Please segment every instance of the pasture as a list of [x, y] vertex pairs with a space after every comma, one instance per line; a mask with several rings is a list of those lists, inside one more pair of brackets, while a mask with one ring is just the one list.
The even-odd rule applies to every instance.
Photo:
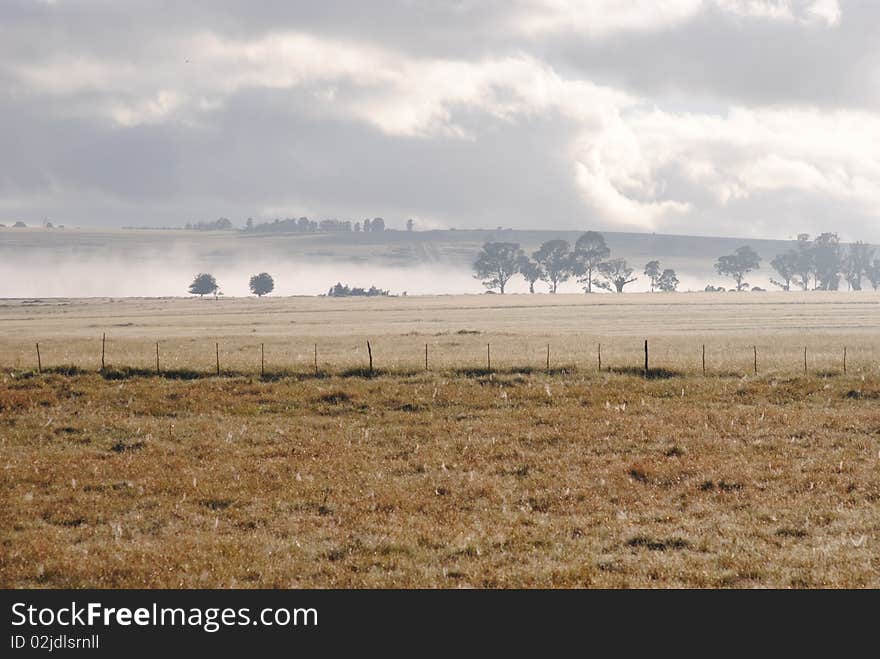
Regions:
[[[662, 587], [880, 587], [880, 470], [879, 359], [877, 294], [747, 294], [414, 297], [362, 300], [307, 298], [196, 300], [10, 300], [0, 303], [0, 500], [0, 585], [7, 587]], [[640, 377], [643, 340], [650, 338], [652, 378]], [[368, 339], [376, 362], [372, 378], [364, 372]], [[34, 343], [40, 341], [44, 373], [35, 373]], [[163, 378], [150, 375], [159, 341]], [[103, 332], [107, 333], [106, 370], [98, 373]], [[221, 346], [223, 377], [214, 376], [216, 344]], [[709, 373], [702, 376], [700, 347], [706, 343]], [[260, 377], [260, 344], [265, 345], [266, 377]], [[849, 349], [847, 374], [842, 373], [842, 347]], [[485, 368], [486, 344], [491, 345], [492, 372]], [[597, 345], [602, 342], [603, 372], [597, 369]], [[319, 370], [314, 372], [314, 344], [319, 345]], [[755, 345], [760, 373], [752, 373]]]

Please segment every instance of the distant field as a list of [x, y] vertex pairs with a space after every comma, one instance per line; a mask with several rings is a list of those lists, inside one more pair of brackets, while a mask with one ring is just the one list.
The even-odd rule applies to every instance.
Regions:
[[[487, 241], [519, 242], [526, 251], [534, 251], [543, 241], [560, 238], [573, 243], [582, 232], [490, 230], [310, 234], [260, 234], [158, 230], [81, 229], [6, 229], [0, 229], [0, 297], [182, 296], [195, 273], [202, 271], [213, 272], [227, 295], [246, 295], [249, 276], [266, 270], [275, 276], [278, 295], [322, 294], [338, 281], [368, 287], [373, 284], [397, 293], [477, 293], [483, 290], [470, 269], [482, 244]], [[706, 284], [731, 285], [712, 271], [716, 258], [748, 243], [762, 255], [766, 264], [748, 280], [768, 289], [771, 272], [768, 261], [792, 245], [785, 241], [606, 232], [605, 236], [614, 255], [628, 259], [639, 275], [647, 261], [659, 258], [665, 267], [675, 268], [682, 282], [681, 289], [703, 290]], [[562, 292], [581, 291], [577, 281], [562, 283]], [[519, 277], [510, 283], [512, 292], [528, 290]], [[644, 278], [629, 287], [635, 291], [647, 288]]]
[[219, 342], [222, 369], [248, 373], [259, 371], [261, 343], [269, 370], [313, 372], [316, 343], [320, 371], [335, 372], [367, 365], [366, 340], [371, 342], [376, 369], [417, 370], [423, 368], [426, 343], [431, 369], [485, 367], [488, 343], [495, 368], [546, 367], [546, 350], [550, 346], [551, 367], [592, 370], [597, 366], [600, 342], [605, 366], [637, 366], [643, 363], [643, 339], [650, 339], [651, 365], [691, 372], [700, 370], [704, 343], [710, 372], [752, 374], [756, 346], [760, 373], [803, 373], [803, 347], [808, 349], [808, 368], [811, 373], [841, 370], [844, 346], [852, 372], [875, 372], [880, 362], [880, 295], [871, 292], [849, 293], [802, 293], [448, 296], [369, 299], [298, 298], [66, 300], [0, 300], [0, 368], [30, 369], [36, 368], [35, 342], [40, 341], [44, 367], [71, 365], [94, 370], [100, 365], [101, 335], [107, 333], [106, 364], [119, 367], [153, 368], [156, 342], [160, 343], [161, 365], [168, 369], [214, 370]]

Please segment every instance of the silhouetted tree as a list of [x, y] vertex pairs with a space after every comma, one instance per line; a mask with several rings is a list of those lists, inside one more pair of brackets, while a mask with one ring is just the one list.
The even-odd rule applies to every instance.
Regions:
[[370, 232], [371, 230], [371, 222], [368, 218], [363, 221], [363, 231], [366, 232]]
[[482, 280], [482, 284], [489, 290], [499, 289], [500, 293], [504, 294], [506, 286], [511, 277], [518, 273], [523, 253], [518, 243], [498, 242], [486, 242], [473, 266], [476, 272], [475, 277]]
[[259, 297], [271, 293], [274, 289], [274, 279], [267, 273], [265, 272], [255, 275], [250, 278], [249, 285], [251, 292]]
[[809, 289], [811, 280], [814, 276], [815, 271], [814, 262], [814, 253], [813, 253], [809, 234], [803, 233], [798, 234], [797, 247], [793, 252], [794, 272], [792, 281], [805, 291]]
[[843, 269], [843, 261], [838, 237], [836, 233], [825, 232], [821, 234], [814, 239], [811, 250], [813, 257], [813, 264], [816, 281], [816, 288], [820, 290], [838, 290], [841, 273]]
[[541, 273], [540, 278], [549, 285], [551, 293], [556, 293], [559, 284], [569, 279], [572, 274], [573, 264], [573, 258], [569, 243], [564, 240], [551, 240], [543, 243], [537, 251], [533, 253], [533, 258], [540, 268]]
[[411, 218], [407, 220], [406, 226], [406, 230], [410, 232], [413, 231], [414, 226], [414, 222], [412, 218]]
[[356, 222], [354, 225], [354, 232], [361, 232], [362, 228], [362, 227], [360, 222]]
[[593, 231], [587, 231], [579, 237], [574, 247], [573, 271], [578, 277], [578, 281], [584, 285], [585, 292], [590, 293], [595, 282], [595, 274], [600, 263], [609, 257], [611, 253], [601, 233]]
[[861, 241], [850, 244], [848, 253], [843, 264], [844, 275], [851, 289], [857, 291], [862, 290], [862, 280], [867, 274], [874, 260], [874, 249], [869, 245]]
[[877, 291], [880, 286], [880, 259], [875, 259], [866, 270], [866, 275], [872, 286], [873, 290]]
[[715, 265], [715, 269], [720, 275], [732, 277], [736, 282], [736, 290], [741, 291], [749, 285], [743, 281], [744, 276], [748, 273], [758, 268], [761, 260], [759, 255], [749, 246], [744, 246], [737, 249], [734, 254], [721, 256]]
[[219, 286], [213, 275], [205, 273], [198, 273], [189, 287], [189, 292], [196, 295], [203, 296], [207, 294], [217, 294], [219, 290]]
[[797, 274], [799, 258], [798, 252], [794, 250], [790, 250], [781, 254], [775, 256], [769, 263], [779, 275], [779, 279], [770, 279], [771, 283], [785, 291], [789, 291], [793, 280]]
[[519, 271], [529, 284], [529, 292], [533, 294], [535, 292], [534, 287], [535, 282], [543, 278], [543, 272], [540, 265], [535, 261], [524, 254], [520, 260]]
[[597, 267], [598, 273], [605, 281], [598, 282], [597, 285], [608, 290], [613, 286], [617, 293], [622, 293], [625, 285], [637, 281], [638, 277], [632, 277], [633, 269], [628, 266], [625, 259], [619, 258], [600, 263]]
[[659, 260], [652, 260], [645, 265], [644, 274], [649, 277], [651, 293], [657, 288], [659, 278], [662, 273]]
[[253, 231], [254, 227], [254, 219], [249, 217], [246, 222], [246, 231]]
[[370, 224], [370, 231], [375, 232], [381, 232], [385, 230], [385, 222], [383, 218], [374, 218]]
[[674, 270], [668, 268], [663, 270], [659, 277], [657, 279], [657, 286], [661, 292], [675, 292], [680, 282]]

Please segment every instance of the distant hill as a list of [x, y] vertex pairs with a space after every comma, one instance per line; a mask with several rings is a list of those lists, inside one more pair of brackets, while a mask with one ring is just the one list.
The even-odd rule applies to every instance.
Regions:
[[[482, 244], [488, 241], [514, 241], [530, 252], [549, 239], [562, 239], [574, 243], [582, 232], [547, 230], [464, 230], [303, 233], [271, 233], [232, 231], [69, 229], [64, 231], [0, 229], [0, 297], [90, 295], [183, 295], [194, 272], [216, 273], [227, 295], [247, 295], [246, 280], [252, 273], [266, 271], [278, 276], [277, 295], [322, 293], [339, 280], [367, 288], [372, 285], [398, 292], [482, 292], [470, 268]], [[682, 290], [702, 290], [708, 283], [729, 287], [732, 282], [714, 273], [716, 258], [748, 244], [763, 258], [762, 269], [748, 276], [749, 283], [768, 288], [772, 272], [768, 261], [796, 244], [792, 241], [614, 232], [603, 232], [614, 257], [625, 257], [640, 276], [646, 262], [655, 259], [678, 272]], [[562, 292], [576, 292], [580, 287], [572, 280], [563, 285]], [[644, 276], [627, 290], [644, 290]], [[523, 292], [518, 281], [511, 292]]]

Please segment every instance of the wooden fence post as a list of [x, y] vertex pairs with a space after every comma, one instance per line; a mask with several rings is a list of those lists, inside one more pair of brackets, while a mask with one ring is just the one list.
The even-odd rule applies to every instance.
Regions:
[[648, 341], [649, 340], [645, 339], [644, 344], [644, 374], [647, 379], [649, 370], [649, 356]]
[[549, 371], [550, 369], [550, 344], [547, 345], [546, 358], [546, 370]]
[[758, 374], [757, 355], [757, 350], [756, 346], [753, 346], [754, 358], [754, 374], [756, 375]]
[[492, 369], [491, 364], [491, 358], [490, 345], [491, 344], [487, 343], [487, 370], [490, 374]]
[[805, 345], [804, 350], [804, 373], [806, 376], [808, 371], [807, 360], [807, 348]]
[[843, 374], [846, 375], [847, 373], [847, 348], [848, 347], [844, 346], [843, 357]]
[[261, 343], [261, 377], [265, 377], [265, 358], [264, 343]]
[[160, 366], [159, 341], [156, 344], [156, 372], [158, 376], [161, 373], [160, 368]]
[[369, 358], [369, 372], [371, 376], [373, 373], [373, 362], [372, 355], [371, 346], [369, 341], [367, 341], [368, 354]]
[[315, 376], [317, 377], [319, 373], [318, 364], [318, 348], [316, 343], [314, 346], [314, 368]]
[[601, 343], [599, 343], [598, 346], [598, 371], [601, 372], [602, 370], [602, 360], [601, 347]]
[[702, 371], [704, 377], [706, 374], [706, 353], [705, 344], [702, 344]]
[[105, 352], [106, 336], [105, 332], [102, 336], [102, 342], [101, 365], [101, 371], [103, 372], [105, 369]]
[[428, 353], [428, 345], [426, 342], [425, 347], [425, 370], [427, 371], [429, 370]]
[[37, 362], [38, 370], [38, 374], [41, 374], [42, 372], [41, 358], [40, 351], [39, 343], [37, 341], [36, 346]]
[[221, 372], [220, 368], [219, 349], [219, 342], [215, 343], [216, 366], [216, 376], [220, 376]]

